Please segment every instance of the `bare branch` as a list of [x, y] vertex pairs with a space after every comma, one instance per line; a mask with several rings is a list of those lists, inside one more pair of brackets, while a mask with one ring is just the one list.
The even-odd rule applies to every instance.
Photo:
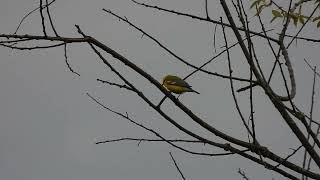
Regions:
[[176, 161], [173, 156], [171, 152], [169, 152], [171, 158], [174, 163], [175, 166], [181, 176], [183, 180], [187, 180], [186, 179], [180, 169], [176, 162]]
[[[19, 24], [14, 33], [15, 34], [16, 34], [20, 27], [23, 21], [30, 15], [34, 12], [38, 10], [40, 7], [38, 7], [34, 9], [28, 13], [23, 17], [19, 23]], [[47, 5], [42, 6], [43, 9], [46, 8], [56, 1], [57, 0], [52, 0], [51, 2], [46, 4]]]
[[299, 40], [303, 40], [311, 42], [318, 42], [316, 43], [320, 42], [320, 39], [315, 39], [303, 37], [299, 37], [298, 35], [297, 38], [295, 34], [294, 36], [292, 35], [287, 35], [289, 34], [285, 35], [285, 37], [295, 37], [295, 39]]
[[119, 84], [110, 82], [105, 80], [97, 79], [97, 81], [108, 84], [114, 86], [116, 86], [120, 88], [124, 88], [131, 91], [133, 91], [135, 90], [130, 87], [124, 84]]
[[208, 12], [208, 4], [207, 0], [205, 0], [205, 8], [206, 16], [209, 21], [210, 18]]
[[[149, 8], [156, 9], [160, 11], [168, 12], [174, 14], [182, 16], [188, 17], [202, 21], [205, 21], [210, 22], [214, 24], [217, 24], [222, 25], [221, 22], [214, 20], [201, 17], [185, 13], [179, 12], [172, 10], [170, 10], [156, 6], [149, 5], [144, 3], [137, 2], [136, 0], [130, 0], [136, 4]], [[260, 33], [252, 31], [250, 31], [250, 34], [252, 34], [265, 38], [269, 38], [270, 40], [275, 42], [278, 43], [278, 40], [271, 37], [267, 37]], [[232, 27], [232, 25], [230, 24], [222, 24], [227, 27]], [[236, 27], [241, 31], [246, 31], [242, 28]]]
[[[304, 147], [301, 145], [297, 148], [290, 154], [285, 158], [284, 157], [283, 162], [287, 161], [290, 157], [291, 157], [297, 152], [298, 152], [301, 147]], [[282, 162], [280, 163], [279, 164], [275, 166], [275, 168], [280, 166], [281, 164], [282, 166]]]
[[103, 144], [112, 142], [129, 141], [137, 141], [154, 142], [164, 142], [169, 141], [167, 142], [180, 143], [189, 143], [193, 144], [197, 143], [204, 144], [206, 144], [201, 141], [197, 140], [191, 140], [175, 139], [166, 139], [166, 141], [163, 141], [165, 140], [159, 139], [154, 139], [138, 138], [134, 138], [126, 137], [124, 138], [110, 139], [96, 142], [95, 144]]
[[68, 44], [64, 43], [64, 53], [65, 61], [67, 66], [70, 71], [71, 72], [79, 76], [81, 75], [73, 70], [73, 69], [70, 65], [68, 61], [67, 52], [67, 45]]
[[25, 47], [21, 47], [9, 45], [3, 44], [0, 43], [0, 46], [2, 46], [13, 49], [22, 50], [28, 50], [41, 49], [45, 49], [57, 47], [67, 44], [63, 42], [63, 43], [56, 44], [52, 45], [45, 46], [41, 46]]
[[[304, 61], [308, 66], [312, 71], [313, 69], [313, 68], [309, 62], [305, 59], [304, 60]], [[319, 74], [316, 70], [314, 73], [320, 78], [320, 72]]]
[[[235, 91], [234, 90], [232, 78], [230, 78], [230, 83], [232, 95], [235, 103], [235, 105], [239, 115], [240, 115], [240, 118], [246, 129], [251, 136], [253, 138], [254, 138], [253, 134], [250, 129], [246, 122], [245, 121], [245, 120], [240, 109], [237, 99], [235, 95]], [[223, 24], [222, 27], [224, 38], [225, 44], [227, 51], [227, 56], [229, 72], [229, 76], [232, 77], [232, 72], [233, 72], [231, 68], [231, 64], [230, 55], [228, 48], [228, 44], [227, 42], [228, 42], [226, 37], [225, 28]], [[221, 20], [222, 22], [222, 17]]]
[[47, 36], [45, 22], [44, 21], [43, 8], [42, 4], [42, 0], [39, 0], [40, 3], [39, 8], [41, 19], [43, 33], [45, 37]]
[[238, 170], [238, 172], [242, 177], [242, 178], [246, 180], [250, 180], [246, 175], [244, 171], [241, 171], [240, 167]]
[[[313, 116], [314, 101], [315, 89], [315, 84], [316, 80], [315, 82], [316, 74], [316, 65], [313, 69], [314, 74], [313, 77], [312, 91], [311, 96], [310, 115], [309, 113], [309, 116], [311, 120]], [[307, 167], [306, 166], [307, 156], [307, 151], [305, 150], [303, 158], [303, 168]], [[311, 121], [309, 121], [308, 127], [311, 129], [312, 126]], [[311, 158], [309, 158], [309, 163], [308, 167], [310, 168]], [[309, 132], [307, 138], [309, 140], [311, 134]], [[314, 140], [313, 147], [315, 147], [316, 140], [315, 142]], [[304, 179], [304, 175], [302, 175], [302, 179]]]
[[53, 21], [50, 13], [48, 0], [46, 0], [46, 5], [44, 6], [48, 7], [45, 9], [47, 9], [47, 13], [51, 27], [57, 37], [59, 36], [57, 32], [53, 23]]

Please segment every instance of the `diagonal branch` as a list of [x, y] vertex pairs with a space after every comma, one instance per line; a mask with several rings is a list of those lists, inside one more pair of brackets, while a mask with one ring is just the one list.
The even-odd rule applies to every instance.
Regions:
[[[136, 4], [149, 8], [156, 9], [160, 11], [168, 12], [174, 14], [182, 16], [188, 17], [202, 21], [205, 21], [210, 22], [216, 24], [222, 25], [222, 23], [219, 21], [214, 20], [201, 17], [194, 15], [189, 14], [175, 11], [174, 10], [170, 10], [156, 6], [149, 5], [144, 3], [137, 2], [136, 0], [130, 0]], [[252, 34], [265, 38], [267, 38], [274, 42], [278, 43], [278, 40], [271, 37], [266, 36], [260, 33], [252, 31], [250, 31], [250, 34]], [[245, 31], [246, 30], [240, 27], [236, 27], [237, 29], [241, 31]], [[224, 26], [228, 27], [232, 27], [232, 25], [230, 24], [223, 24]]]
[[174, 163], [175, 166], [181, 176], [183, 180], [187, 180], [186, 179], [180, 169], [177, 163], [176, 162], [176, 161], [173, 156], [171, 152], [169, 152], [171, 158]]

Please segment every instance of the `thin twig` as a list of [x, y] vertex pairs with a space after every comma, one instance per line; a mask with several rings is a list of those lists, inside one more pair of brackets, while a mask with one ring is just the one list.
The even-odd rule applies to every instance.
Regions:
[[[130, 0], [136, 4], [149, 8], [156, 9], [160, 11], [168, 12], [174, 14], [182, 16], [188, 17], [202, 21], [205, 21], [210, 22], [216, 24], [222, 25], [220, 21], [218, 21], [201, 17], [194, 15], [189, 14], [175, 11], [174, 10], [170, 10], [156, 6], [149, 5], [144, 3], [137, 2], [136, 0]], [[278, 43], [278, 40], [271, 37], [267, 37], [260, 33], [252, 31], [250, 31], [250, 34], [254, 34], [261, 37], [265, 38], [269, 38], [270, 40], [275, 42]], [[232, 25], [230, 24], [222, 24], [227, 27], [232, 27]], [[237, 29], [241, 31], [246, 31], [242, 28], [237, 27]]]
[[248, 180], [249, 180], [249, 179], [246, 175], [244, 171], [241, 171], [240, 167], [238, 170], [238, 172], [242, 177], [243, 179]]
[[171, 152], [169, 152], [171, 158], [174, 163], [175, 166], [183, 180], [187, 180], [186, 179], [180, 169], [178, 165]]
[[[312, 71], [313, 69], [313, 68], [309, 62], [304, 58], [304, 61], [308, 66]], [[320, 72], [319, 74], [316, 70], [316, 72], [314, 72], [320, 79]]]
[[[96, 142], [95, 144], [103, 144], [112, 142], [129, 141], [137, 141], [154, 142], [165, 142], [164, 140], [160, 139], [153, 139], [139, 138], [135, 138], [125, 137], [127, 138], [124, 138], [110, 139]], [[197, 140], [191, 140], [175, 139], [166, 139], [166, 141], [177, 143], [190, 143], [195, 144], [193, 143], [205, 144], [201, 141]]]
[[[313, 77], [312, 91], [311, 96], [311, 103], [309, 116], [311, 120], [313, 117], [314, 100], [315, 92], [315, 86], [316, 80], [315, 82], [316, 74], [316, 65], [313, 69], [314, 74]], [[307, 167], [306, 166], [307, 156], [307, 152], [305, 149], [303, 160], [303, 168]], [[311, 130], [312, 125], [310, 120], [308, 126]], [[310, 168], [311, 159], [312, 158], [309, 158], [308, 165]], [[309, 141], [310, 136], [310, 133], [308, 133], [308, 137], [307, 137]], [[313, 144], [313, 148], [315, 145], [315, 141]]]
[[318, 3], [318, 4], [314, 9], [310, 15], [309, 15], [307, 19], [296, 34], [291, 40], [287, 46], [286, 48], [289, 48], [292, 43], [294, 40], [295, 39], [296, 39], [299, 34], [305, 26], [307, 23], [308, 22], [310, 21], [315, 12], [319, 9], [320, 3]]
[[[244, 117], [241, 111], [236, 97], [235, 94], [232, 78], [230, 78], [230, 81], [231, 91], [235, 104], [237, 110], [241, 120], [249, 134], [250, 134], [252, 138], [254, 138], [252, 133], [249, 127], [245, 121]], [[231, 66], [230, 54], [228, 49], [228, 45], [225, 30], [224, 25], [222, 25], [222, 27], [224, 38], [225, 44], [227, 51], [227, 56], [229, 72], [229, 76], [232, 77], [232, 71], [233, 73]], [[222, 17], [220, 17], [220, 18], [222, 22]], [[256, 141], [255, 139], [254, 142]]]
[[[297, 152], [298, 152], [301, 147], [304, 147], [301, 145], [297, 148], [290, 154], [285, 158], [284, 157], [283, 162], [287, 161], [290, 157], [291, 157]], [[278, 166], [282, 165], [282, 162], [281, 162], [275, 166], [273, 167], [275, 168], [280, 167]]]
[[47, 13], [51, 27], [57, 37], [59, 37], [58, 33], [57, 32], [53, 23], [53, 21], [50, 13], [48, 0], [46, 0]]
[[[25, 15], [20, 21], [18, 26], [13, 34], [16, 34], [20, 27], [23, 21], [30, 15], [34, 12], [38, 10], [40, 7], [38, 7], [34, 9]], [[51, 2], [43, 6], [42, 8], [45, 8], [49, 6], [54, 2], [57, 0], [52, 0]]]
[[22, 50], [28, 50], [41, 49], [45, 49], [57, 47], [67, 44], [63, 42], [62, 43], [51, 45], [45, 46], [41, 46], [25, 47], [21, 47], [9, 45], [4, 44], [0, 44], [0, 46], [2, 46], [13, 49]]
[[45, 24], [43, 12], [42, 0], [39, 0], [40, 3], [39, 8], [41, 18], [42, 26], [43, 33], [45, 37], [47, 36]]
[[70, 72], [71, 72], [79, 76], [81, 75], [77, 72], [75, 71], [74, 71], [72, 67], [70, 65], [68, 61], [67, 52], [67, 45], [68, 44], [64, 43], [64, 56], [66, 64]]
[[125, 84], [121, 84], [110, 82], [105, 80], [97, 79], [97, 81], [108, 84], [114, 86], [116, 86], [120, 88], [124, 88], [131, 91], [135, 91], [133, 89]]
[[207, 0], [205, 0], [205, 10], [207, 19], [210, 20], [210, 18], [208, 12], [208, 4]]

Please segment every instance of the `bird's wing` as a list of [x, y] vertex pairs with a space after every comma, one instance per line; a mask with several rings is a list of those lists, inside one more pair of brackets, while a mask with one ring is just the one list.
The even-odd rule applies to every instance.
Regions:
[[174, 79], [176, 80], [171, 80], [167, 81], [168, 84], [173, 85], [184, 87], [191, 87], [188, 83], [181, 79]]

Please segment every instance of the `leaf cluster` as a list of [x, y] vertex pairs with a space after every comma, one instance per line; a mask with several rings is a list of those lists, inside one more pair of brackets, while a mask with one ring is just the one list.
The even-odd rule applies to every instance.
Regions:
[[[302, 11], [303, 6], [308, 2], [311, 2], [308, 0], [301, 0], [296, 3], [295, 2], [295, 7], [289, 11], [290, 12], [284, 10], [284, 9], [277, 5], [272, 1], [268, 2], [265, 1], [267, 0], [253, 0], [250, 7], [251, 10], [254, 6], [256, 9], [256, 16], [260, 14], [261, 14], [262, 10], [273, 5], [275, 5], [275, 7], [271, 9], [272, 18], [269, 23], [275, 22], [273, 21], [277, 19], [282, 19], [284, 23], [286, 18], [289, 18], [296, 28], [299, 24], [304, 25], [309, 16], [305, 15]], [[318, 29], [319, 27], [320, 29], [320, 16], [316, 16], [311, 18], [313, 24], [314, 22]], [[319, 6], [320, 0], [313, 0], [315, 6]]]

